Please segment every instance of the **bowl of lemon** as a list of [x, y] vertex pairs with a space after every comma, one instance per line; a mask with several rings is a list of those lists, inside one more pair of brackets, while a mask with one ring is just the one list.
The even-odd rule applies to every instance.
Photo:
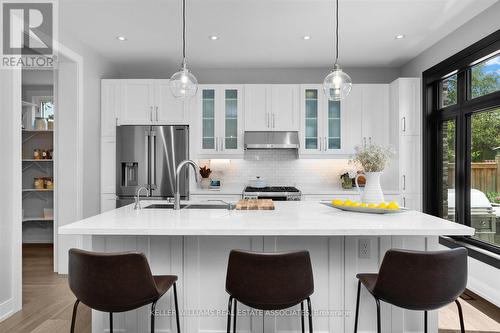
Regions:
[[325, 204], [329, 206], [340, 209], [346, 211], [381, 214], [396, 213], [408, 210], [407, 209], [399, 206], [396, 202], [392, 201], [388, 203], [383, 202], [378, 204], [372, 203], [366, 203], [347, 200], [334, 199], [330, 202]]

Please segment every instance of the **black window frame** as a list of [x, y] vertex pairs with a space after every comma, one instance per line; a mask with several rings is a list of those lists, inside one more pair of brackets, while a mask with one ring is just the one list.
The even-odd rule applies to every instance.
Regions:
[[[455, 136], [455, 218], [456, 222], [470, 226], [470, 198], [470, 169], [471, 158], [470, 152], [471, 116], [476, 113], [500, 106], [500, 91], [495, 92], [472, 99], [470, 83], [471, 74], [471, 67], [482, 59], [500, 50], [500, 29], [447, 59], [423, 72], [422, 86], [423, 110], [422, 120], [423, 152], [423, 212], [438, 216], [443, 193], [441, 184], [442, 168], [440, 164], [442, 156], [440, 127], [443, 121], [454, 119], [456, 131]], [[486, 242], [468, 237], [453, 237], [451, 238], [442, 238], [440, 242], [448, 247], [452, 241], [461, 245], [470, 244], [470, 255], [500, 269], [500, 247]], [[440, 94], [441, 80], [457, 72], [457, 104], [441, 107]], [[474, 251], [478, 248], [490, 252], [492, 257], [485, 256], [483, 251]]]

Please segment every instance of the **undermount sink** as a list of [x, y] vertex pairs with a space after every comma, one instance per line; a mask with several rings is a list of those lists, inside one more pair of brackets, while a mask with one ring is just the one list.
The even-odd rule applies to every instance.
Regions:
[[[229, 209], [229, 205], [225, 205], [217, 204], [219, 205], [207, 204], [182, 204], [180, 205], [181, 209]], [[151, 204], [151, 205], [144, 207], [144, 209], [173, 209], [174, 204]]]

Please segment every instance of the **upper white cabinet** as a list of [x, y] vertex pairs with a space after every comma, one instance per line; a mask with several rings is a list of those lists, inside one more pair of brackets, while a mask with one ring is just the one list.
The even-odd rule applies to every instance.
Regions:
[[299, 114], [299, 85], [245, 85], [245, 131], [298, 131], [300, 127]]
[[180, 124], [178, 125], [188, 124], [188, 113], [183, 101], [174, 97], [170, 89], [169, 80], [155, 80], [155, 95], [156, 119], [156, 123], [161, 124]]
[[209, 157], [216, 157], [222, 155], [235, 155], [243, 153], [243, 116], [242, 111], [243, 91], [242, 86], [234, 85], [201, 85], [198, 90], [196, 107], [197, 109], [199, 128], [197, 135], [193, 136], [197, 146], [198, 155]]
[[397, 108], [399, 116], [399, 131], [401, 135], [421, 135], [421, 117], [420, 78], [401, 78], [391, 83], [391, 103]]
[[352, 90], [357, 89], [361, 90], [362, 98], [362, 103], [361, 107], [362, 113], [361, 117], [362, 139], [362, 144], [366, 145], [371, 143], [385, 146], [389, 144], [389, 85], [385, 84], [364, 84], [360, 85], [354, 85]]
[[[120, 103], [117, 117], [119, 125], [141, 125], [156, 124], [160, 125], [181, 124], [187, 124], [189, 119], [185, 106], [183, 101], [175, 99], [170, 91], [169, 84], [169, 80], [161, 80], [136, 79], [132, 80], [102, 80], [103, 87], [108, 87], [103, 93], [102, 99], [114, 100]], [[116, 87], [119, 87], [119, 93]], [[114, 97], [110, 96], [112, 93]], [[113, 86], [113, 88], [107, 86]]]
[[116, 134], [116, 128], [118, 116], [120, 112], [121, 102], [121, 89], [120, 80], [103, 80], [101, 87], [101, 136], [106, 137], [114, 137]]

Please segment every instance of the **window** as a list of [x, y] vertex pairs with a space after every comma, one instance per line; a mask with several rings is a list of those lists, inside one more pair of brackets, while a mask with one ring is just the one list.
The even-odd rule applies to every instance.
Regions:
[[445, 106], [455, 105], [457, 102], [457, 74], [454, 74], [442, 80], [440, 85], [441, 89], [441, 107], [447, 107]]
[[500, 55], [498, 55], [474, 65], [471, 70], [471, 75], [472, 97], [473, 98], [479, 97], [493, 92], [500, 91]]
[[[461, 240], [500, 255], [500, 30], [428, 70], [423, 73], [424, 92], [423, 96], [424, 114], [423, 136], [424, 140], [423, 152], [424, 164], [424, 212], [431, 214], [459, 223], [467, 225], [475, 229], [475, 235]], [[494, 265], [500, 265], [496, 260]]]
[[[500, 176], [500, 108], [477, 113], [475, 113], [471, 116], [471, 136], [470, 163], [469, 167], [470, 171], [470, 185], [471, 191], [469, 212], [471, 225], [476, 231], [474, 238], [493, 244], [500, 245], [500, 179], [496, 178]], [[497, 229], [497, 218], [499, 223]]]

